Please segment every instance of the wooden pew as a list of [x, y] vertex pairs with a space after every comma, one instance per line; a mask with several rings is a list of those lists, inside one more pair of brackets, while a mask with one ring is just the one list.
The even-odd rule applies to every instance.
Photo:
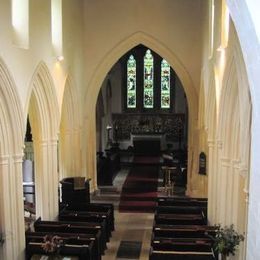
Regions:
[[195, 259], [200, 260], [209, 259], [215, 259], [214, 253], [212, 249], [212, 241], [205, 241], [181, 239], [163, 239], [157, 239], [152, 241], [151, 246], [151, 250], [149, 260], [170, 259], [168, 260]]
[[63, 233], [68, 233], [85, 234], [89, 234], [96, 235], [100, 230], [100, 237], [101, 253], [103, 254], [106, 248], [106, 241], [105, 230], [103, 225], [99, 223], [89, 222], [76, 222], [54, 221], [42, 221], [40, 217], [39, 219], [36, 220], [34, 224], [34, 228], [36, 232], [42, 232]]
[[[39, 251], [39, 242], [41, 247], [43, 246], [45, 236], [52, 236], [50, 237], [56, 236], [60, 237], [64, 242], [64, 244], [69, 245], [87, 245], [89, 250], [88, 251], [84, 257], [95, 260], [95, 259], [100, 260], [101, 260], [100, 244], [100, 231], [97, 235], [85, 234], [62, 233], [39, 232], [32, 232], [28, 231], [25, 233], [26, 247], [26, 259], [30, 259], [30, 257], [34, 254], [39, 254], [39, 253], [35, 251]], [[68, 250], [63, 250], [63, 254], [64, 253]]]
[[[80, 260], [87, 259], [97, 259], [92, 254], [92, 250], [94, 243], [94, 241], [86, 241], [82, 244], [81, 241], [74, 241], [74, 243], [69, 242], [65, 242], [65, 244], [62, 244], [59, 249], [59, 255], [64, 256], [78, 256]], [[37, 239], [33, 239], [27, 243], [26, 246], [26, 259], [30, 260], [33, 255], [52, 255], [55, 253], [47, 252], [45, 251], [43, 247], [45, 244], [43, 240]]]
[[160, 238], [196, 238], [194, 239], [202, 238], [208, 238], [208, 234], [212, 237], [214, 237], [216, 233], [216, 228], [215, 226], [197, 225], [155, 225], [153, 228], [153, 237]]
[[57, 233], [35, 232], [26, 232], [26, 259], [31, 259], [32, 255], [37, 254], [44, 254], [44, 255], [48, 254], [43, 248], [44, 243], [44, 239], [46, 235], [51, 236], [56, 236], [60, 237], [63, 241], [62, 245], [60, 249], [60, 254], [65, 256], [78, 256], [80, 259], [101, 260], [101, 254], [98, 242], [98, 236], [100, 236], [100, 232], [97, 236], [86, 234], [81, 234], [61, 233]]
[[66, 204], [64, 208], [64, 209], [72, 211], [84, 211], [96, 213], [100, 213], [107, 214], [110, 228], [111, 231], [114, 231], [114, 207], [112, 203], [75, 203], [71, 204]]
[[184, 198], [166, 197], [161, 197], [157, 199], [157, 205], [160, 206], [172, 206], [193, 207], [197, 207], [201, 209], [206, 217], [207, 217], [207, 199], [201, 198]]
[[106, 237], [108, 243], [111, 236], [111, 228], [109, 222], [109, 218], [108, 214], [105, 213], [80, 211], [75, 211], [63, 210], [63, 211], [59, 213], [59, 221], [63, 221], [84, 222], [95, 222], [104, 224], [105, 227]]
[[160, 213], [156, 213], [154, 217], [154, 225], [158, 224], [175, 225], [205, 225], [207, 224], [205, 218], [202, 214], [172, 214]]
[[202, 207], [192, 206], [164, 206], [158, 205], [160, 206], [156, 206], [155, 212], [158, 213], [166, 213], [183, 214], [201, 214], [203, 212], [201, 208]]
[[216, 260], [216, 259], [213, 252], [211, 251], [198, 251], [200, 252], [194, 251], [184, 251], [164, 250], [160, 250], [151, 248], [149, 258], [149, 260], [195, 260]]

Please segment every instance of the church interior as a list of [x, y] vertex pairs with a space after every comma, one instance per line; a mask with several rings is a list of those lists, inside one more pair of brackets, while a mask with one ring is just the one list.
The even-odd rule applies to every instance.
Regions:
[[[260, 259], [260, 202], [260, 174], [260, 116], [260, 19], [257, 13], [260, 3], [256, 0], [126, 0], [0, 0], [0, 241], [0, 260], [41, 259], [89, 259], [93, 260], [120, 259], [170, 259], [208, 259], [253, 260]], [[230, 251], [221, 250], [216, 245], [220, 228], [232, 228], [238, 242]]]

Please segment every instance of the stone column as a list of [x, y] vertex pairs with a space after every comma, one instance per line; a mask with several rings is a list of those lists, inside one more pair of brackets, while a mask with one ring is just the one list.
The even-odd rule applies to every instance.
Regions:
[[39, 217], [41, 216], [43, 220], [52, 220], [56, 218], [58, 213], [58, 182], [57, 159], [57, 142], [56, 138], [51, 140], [35, 141], [35, 156], [36, 154], [35, 163], [35, 179], [36, 201], [36, 216]]
[[231, 176], [232, 176], [230, 172], [231, 166], [231, 161], [230, 159], [226, 157], [222, 157], [220, 160], [220, 171], [218, 172], [219, 176], [218, 183], [218, 192], [219, 190], [218, 197], [219, 197], [218, 206], [217, 213], [218, 211], [218, 222], [223, 224], [224, 225], [228, 224], [227, 223], [227, 210], [229, 195], [231, 186]]
[[22, 172], [22, 154], [18, 154], [13, 156], [8, 156], [10, 155], [0, 157], [0, 183], [1, 187], [0, 192], [0, 231], [3, 235], [4, 241], [3, 245], [0, 248], [0, 259], [15, 259], [20, 260], [24, 259], [25, 238], [24, 235], [25, 230], [24, 223], [23, 189]]
[[216, 202], [215, 193], [215, 188], [216, 184], [215, 180], [214, 161], [215, 153], [214, 155], [215, 150], [214, 152], [215, 143], [214, 140], [208, 140], [209, 153], [208, 160], [208, 170], [207, 168], [208, 174], [208, 218], [210, 222], [210, 223], [214, 223], [215, 218], [214, 216], [215, 212], [214, 207], [215, 209], [215, 200]]

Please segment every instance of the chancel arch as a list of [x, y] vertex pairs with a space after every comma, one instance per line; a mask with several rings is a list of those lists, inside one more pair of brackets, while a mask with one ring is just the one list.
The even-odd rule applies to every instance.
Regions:
[[[142, 44], [158, 53], [161, 57], [165, 58], [170, 65], [175, 71], [179, 78], [184, 88], [187, 98], [189, 113], [188, 126], [189, 124], [188, 135], [188, 151], [189, 157], [188, 164], [188, 168], [192, 169], [191, 163], [192, 165], [191, 155], [196, 156], [193, 148], [194, 136], [197, 120], [198, 102], [197, 93], [190, 77], [185, 68], [175, 53], [157, 39], [143, 32], [136, 32], [113, 47], [110, 52], [106, 54], [102, 61], [96, 69], [90, 80], [89, 85], [85, 94], [85, 100], [84, 104], [86, 104], [83, 124], [85, 129], [85, 140], [93, 140], [87, 143], [85, 148], [87, 156], [87, 160], [85, 163], [88, 175], [92, 175], [95, 170], [96, 158], [95, 118], [94, 118], [98, 93], [106, 75], [117, 61], [121, 57], [127, 52], [137, 45]], [[192, 191], [188, 180], [188, 189], [190, 195]], [[93, 183], [91, 189], [95, 188]], [[187, 175], [191, 175], [190, 171]]]
[[40, 216], [44, 219], [54, 219], [58, 212], [58, 182], [57, 147], [58, 133], [59, 111], [54, 87], [52, 79], [47, 67], [42, 61], [37, 67], [31, 81], [31, 93], [28, 106], [28, 110], [29, 118], [32, 130], [33, 144], [35, 156], [35, 181], [36, 203], [36, 217]]
[[23, 192], [22, 168], [23, 144], [24, 119], [22, 113], [22, 108], [19, 97], [15, 90], [15, 85], [9, 71], [0, 57], [0, 138], [0, 189], [0, 231], [3, 236], [5, 243], [0, 248], [0, 259], [24, 259], [24, 250], [25, 244], [24, 231]]
[[80, 99], [78, 98], [77, 89], [73, 80], [71, 76], [69, 75], [66, 80], [64, 93], [63, 97], [61, 118], [60, 129], [60, 137], [59, 150], [60, 158], [59, 162], [60, 168], [60, 174], [59, 172], [60, 179], [71, 176], [81, 176], [81, 146], [80, 137], [81, 133], [80, 124], [80, 104], [79, 106]]

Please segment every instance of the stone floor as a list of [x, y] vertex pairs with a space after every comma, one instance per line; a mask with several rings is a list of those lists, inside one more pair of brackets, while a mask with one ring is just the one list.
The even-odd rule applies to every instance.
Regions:
[[139, 259], [146, 260], [149, 258], [149, 254], [151, 237], [154, 213], [122, 213], [118, 212], [118, 205], [120, 196], [120, 192], [123, 184], [128, 173], [128, 169], [126, 168], [120, 171], [115, 178], [113, 184], [113, 188], [105, 187], [101, 187], [101, 194], [92, 197], [92, 201], [101, 201], [113, 203], [115, 207], [115, 230], [112, 234], [112, 237], [107, 245], [107, 249], [104, 256], [102, 256], [102, 260], [112, 260], [116, 259], [118, 260], [123, 258], [117, 258], [117, 252], [121, 241], [142, 241], [142, 247], [140, 257]]
[[[104, 256], [102, 256], [102, 260], [113, 260], [115, 259], [120, 260], [116, 256], [121, 241], [142, 241], [142, 247], [140, 256], [139, 260], [145, 260], [149, 259], [149, 255], [150, 245], [152, 230], [154, 215], [153, 213], [124, 213], [118, 212], [118, 206], [120, 198], [120, 194], [122, 186], [126, 178], [129, 171], [129, 168], [126, 167], [119, 172], [115, 178], [113, 183], [113, 187], [100, 187], [100, 193], [95, 194], [90, 201], [97, 202], [106, 202], [114, 204], [115, 212], [115, 230], [112, 234], [112, 237], [110, 241], [107, 245], [107, 249]], [[162, 174], [159, 174], [158, 187], [159, 196], [165, 196], [162, 185]]]

